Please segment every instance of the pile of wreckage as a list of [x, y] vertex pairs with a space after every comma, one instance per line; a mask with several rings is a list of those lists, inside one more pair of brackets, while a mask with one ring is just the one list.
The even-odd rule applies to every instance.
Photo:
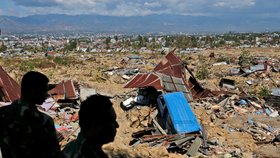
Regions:
[[[152, 72], [148, 73], [138, 73], [123, 87], [128, 88], [138, 88], [138, 92], [137, 96], [133, 96], [120, 103], [123, 110], [128, 112], [136, 108], [139, 110], [142, 108], [148, 112], [144, 113], [140, 111], [139, 118], [131, 118], [131, 126], [137, 122], [143, 129], [132, 134], [131, 146], [135, 146], [142, 143], [147, 143], [151, 146], [164, 146], [170, 152], [174, 152], [194, 156], [199, 153], [204, 155], [221, 154], [227, 154], [233, 156], [242, 157], [241, 149], [231, 149], [227, 151], [225, 147], [223, 152], [218, 151], [223, 145], [216, 139], [207, 139], [207, 132], [203, 123], [199, 122], [193, 111], [196, 107], [203, 108], [210, 117], [212, 122], [218, 119], [225, 120], [230, 117], [237, 117], [242, 114], [249, 113], [260, 115], [264, 115], [271, 118], [279, 117], [278, 111], [272, 107], [267, 105], [264, 100], [244, 94], [237, 95], [226, 91], [211, 91], [202, 87], [196, 79], [193, 74], [184, 62], [179, 57], [175, 55], [173, 50], [156, 66]], [[273, 126], [259, 122], [249, 118], [242, 128], [232, 127], [225, 124], [221, 125], [229, 132], [236, 131], [246, 132], [252, 135], [254, 140], [259, 144], [264, 143], [279, 142], [280, 127], [274, 128]], [[232, 81], [225, 80], [221, 80], [221, 84], [228, 83]], [[149, 109], [145, 109], [147, 106]]]
[[[194, 156], [200, 153], [204, 155], [221, 154], [226, 154], [229, 156], [242, 157], [242, 149], [238, 148], [228, 148], [216, 138], [207, 138], [207, 129], [208, 125], [195, 115], [194, 109], [201, 108], [210, 116], [211, 123], [218, 121], [224, 122], [219, 125], [229, 132], [239, 131], [247, 133], [251, 135], [257, 144], [280, 142], [280, 127], [262, 122], [253, 118], [248, 117], [247, 121], [240, 127], [232, 126], [226, 123], [227, 119], [232, 118], [236, 118], [245, 114], [260, 115], [267, 119], [279, 118], [278, 109], [267, 104], [265, 100], [243, 93], [237, 94], [227, 91], [213, 91], [203, 88], [185, 63], [175, 54], [175, 49], [169, 53], [156, 66], [152, 72], [146, 73], [138, 73], [139, 69], [132, 69], [123, 73], [124, 75], [129, 75], [136, 74], [124, 86], [124, 88], [138, 88], [137, 95], [132, 96], [122, 101], [120, 107], [129, 114], [135, 110], [141, 114], [130, 116], [131, 126], [142, 126], [142, 130], [133, 133], [131, 142], [128, 145], [135, 146], [143, 143], [147, 143], [151, 146], [164, 146], [170, 152], [180, 153], [190, 156]], [[79, 104], [88, 96], [96, 93], [95, 89], [87, 88], [81, 86], [76, 82], [72, 80], [65, 80], [55, 85], [57, 86], [48, 92], [50, 96], [39, 109], [53, 118], [55, 122], [55, 127], [58, 132], [60, 143], [63, 148], [66, 143], [76, 138], [79, 131], [78, 118]], [[0, 74], [1, 78], [0, 87], [0, 106], [7, 106], [13, 101], [20, 97], [20, 87], [0, 66]], [[271, 102], [279, 104], [280, 90], [276, 88], [272, 90], [270, 98]], [[224, 87], [231, 88], [235, 85], [234, 81], [227, 79], [222, 79], [219, 86]], [[118, 67], [109, 71], [114, 72]], [[123, 78], [129, 79], [125, 76]]]
[[[49, 96], [42, 105], [38, 106], [38, 108], [41, 112], [45, 113], [53, 118], [55, 123], [55, 128], [56, 128], [60, 143], [62, 147], [70, 141], [76, 138], [79, 131], [78, 116], [79, 106], [81, 101], [85, 100], [89, 95], [96, 94], [95, 89], [90, 88], [86, 88], [78, 84], [78, 82], [71, 80], [64, 80], [57, 84], [56, 84], [54, 88], [48, 91]], [[0, 98], [0, 108], [3, 106], [8, 106], [14, 101], [20, 98], [20, 85], [5, 72], [1, 66], [0, 68], [1, 84], [0, 93], [1, 97]]]

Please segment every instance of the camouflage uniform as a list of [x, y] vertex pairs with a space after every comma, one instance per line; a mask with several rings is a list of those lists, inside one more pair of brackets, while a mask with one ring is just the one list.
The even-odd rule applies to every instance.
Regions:
[[56, 136], [56, 131], [54, 127], [54, 123], [52, 118], [45, 114], [40, 112], [35, 105], [29, 105], [19, 100], [12, 103], [11, 105], [0, 108], [0, 145], [2, 153], [3, 158], [16, 158], [20, 157], [33, 158], [59, 158], [63, 156], [60, 150], [59, 143]]
[[77, 139], [67, 144], [65, 148], [64, 148], [62, 152], [63, 152], [64, 158], [108, 158], [108, 156], [100, 149], [94, 147], [87, 143], [85, 138], [79, 132]]

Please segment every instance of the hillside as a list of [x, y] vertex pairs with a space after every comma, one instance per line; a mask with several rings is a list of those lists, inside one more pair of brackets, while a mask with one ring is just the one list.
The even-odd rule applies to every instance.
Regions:
[[229, 18], [225, 16], [212, 17], [210, 16], [194, 16], [174, 15], [170, 14], [166, 15], [131, 16], [129, 17], [107, 16], [93, 15], [76, 15], [51, 14], [47, 15], [35, 15], [24, 17], [0, 16], [0, 27], [3, 33], [55, 33], [74, 32], [79, 33], [87, 32], [100, 33], [104, 32], [109, 33], [123, 32], [128, 33], [150, 33], [148, 32], [178, 33], [182, 32], [187, 33], [211, 33], [215, 32], [219, 33], [224, 32], [254, 32], [275, 31], [279, 29], [279, 17], [270, 19], [264, 19], [260, 17], [250, 17], [245, 15], [241, 17], [233, 17]]

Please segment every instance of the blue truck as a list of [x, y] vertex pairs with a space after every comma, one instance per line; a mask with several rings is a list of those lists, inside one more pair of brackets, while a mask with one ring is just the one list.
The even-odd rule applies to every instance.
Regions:
[[175, 92], [171, 93], [168, 93], [160, 95], [157, 99], [157, 102], [160, 119], [162, 121], [159, 121], [163, 128], [167, 129], [169, 134], [182, 133], [188, 133], [199, 132], [201, 128], [193, 111], [183, 93], [184, 92]]

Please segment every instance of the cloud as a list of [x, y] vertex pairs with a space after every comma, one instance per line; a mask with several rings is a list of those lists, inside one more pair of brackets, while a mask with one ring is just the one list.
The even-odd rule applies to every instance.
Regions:
[[266, 16], [278, 14], [280, 13], [279, 9], [280, 1], [270, 0], [262, 1], [264, 0], [12, 0], [17, 8], [19, 7], [24, 10], [25, 15], [29, 15], [38, 13], [43, 14], [57, 13], [74, 15], [79, 14], [96, 14], [100, 15], [121, 16], [131, 16], [155, 14], [168, 14], [191, 15], [197, 16], [198, 15], [211, 16], [222, 15], [227, 15], [256, 14], [265, 14]]
[[46, 7], [53, 6], [57, 5], [56, 0], [11, 0], [17, 5], [19, 5], [29, 7]]
[[255, 0], [233, 0], [235, 1], [231, 0], [217, 0], [214, 4], [213, 6], [215, 7], [228, 8], [241, 8], [254, 6], [256, 4]]
[[162, 5], [158, 2], [146, 2], [145, 1], [144, 6], [151, 7], [159, 7]]
[[160, 5], [156, 3], [140, 2], [139, 3], [133, 2], [127, 2], [123, 1], [123, 2], [115, 4], [115, 5], [108, 6], [104, 7], [106, 8], [106, 12], [104, 12], [104, 10], [100, 10], [101, 13], [103, 11], [103, 14], [107, 15], [122, 16], [142, 16], [152, 14], [157, 14], [161, 13], [161, 9], [156, 9], [161, 6]]

